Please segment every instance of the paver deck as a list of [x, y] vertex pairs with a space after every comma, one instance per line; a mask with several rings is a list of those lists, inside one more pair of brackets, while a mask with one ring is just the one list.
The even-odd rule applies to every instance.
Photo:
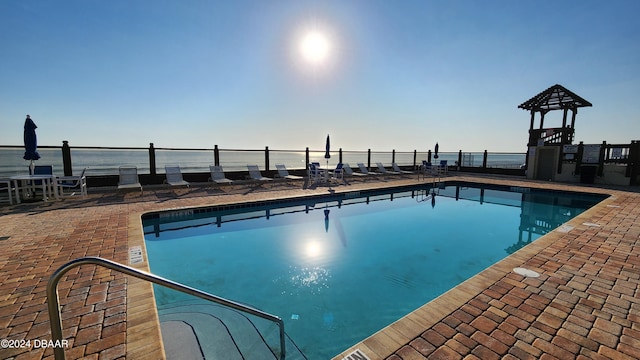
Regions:
[[[553, 231], [336, 357], [340, 359], [357, 349], [371, 359], [467, 359], [604, 358], [627, 359], [640, 358], [640, 197], [637, 189], [615, 189], [531, 181], [509, 178], [456, 175], [447, 179], [610, 194], [609, 198], [569, 222], [574, 228], [567, 232]], [[99, 256], [128, 265], [128, 248], [143, 243], [140, 215], [147, 211], [327, 193], [327, 188], [309, 189], [282, 184], [258, 189], [243, 187], [196, 187], [186, 190], [155, 189], [144, 194], [107, 192], [91, 194], [89, 198], [0, 207], [0, 327], [0, 339], [24, 340], [21, 348], [16, 341], [0, 348], [1, 359], [53, 359], [53, 349], [42, 347], [42, 340], [50, 340], [50, 333], [46, 300], [46, 284], [51, 274], [64, 263], [81, 256]], [[63, 334], [70, 344], [65, 348], [68, 359], [159, 359], [164, 357], [151, 285], [106, 269], [87, 265], [70, 271], [61, 282], [59, 288], [62, 310]], [[357, 182], [335, 188], [336, 192], [414, 183], [418, 180], [398, 177], [397, 180]], [[526, 278], [513, 272], [514, 267], [524, 267], [541, 273], [540, 278]], [[146, 270], [146, 260], [136, 267]]]

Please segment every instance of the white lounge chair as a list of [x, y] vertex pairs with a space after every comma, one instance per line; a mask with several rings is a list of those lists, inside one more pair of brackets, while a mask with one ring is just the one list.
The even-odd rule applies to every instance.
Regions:
[[261, 182], [269, 182], [274, 180], [271, 178], [262, 176], [258, 166], [256, 165], [247, 165], [248, 170], [250, 178], [253, 180]]
[[336, 167], [331, 175], [332, 180], [340, 181], [340, 180], [344, 182], [345, 181], [344, 176], [344, 172], [345, 174], [343, 167], [344, 165], [342, 163], [338, 163]]
[[354, 172], [348, 163], [344, 163], [343, 166], [343, 175], [346, 176], [354, 176], [363, 178], [367, 176], [367, 175], [360, 173], [358, 173]]
[[165, 166], [166, 178], [166, 182], [172, 187], [186, 186], [187, 188], [190, 187], [190, 183], [184, 180], [179, 166], [175, 165], [176, 166]]
[[217, 184], [231, 184], [234, 182], [233, 181], [225, 177], [224, 171], [222, 167], [223, 166], [210, 165], [210, 170], [211, 176], [210, 180], [216, 183]]
[[[76, 194], [75, 190], [78, 190], [84, 199], [87, 195], [87, 190], [86, 175], [85, 175], [87, 168], [85, 167], [79, 176], [63, 176], [57, 178], [57, 185], [59, 190], [59, 194], [62, 198], [67, 194], [69, 196], [73, 196]], [[65, 194], [65, 190], [68, 192]]]
[[413, 174], [413, 172], [412, 171], [408, 171], [400, 169], [400, 167], [396, 164], [398, 163], [393, 162], [392, 165], [393, 170], [398, 173], [401, 174]]
[[369, 171], [364, 165], [363, 163], [359, 163], [357, 164], [361, 173], [367, 175], [378, 175], [378, 173]]
[[278, 172], [278, 176], [283, 179], [290, 180], [299, 180], [303, 179], [303, 177], [289, 174], [289, 173], [284, 164], [276, 164], [276, 168]]
[[378, 168], [380, 174], [389, 175], [395, 175], [399, 174], [398, 172], [387, 170], [382, 163], [378, 162], [376, 164]]
[[119, 181], [118, 185], [117, 190], [139, 188], [142, 195], [143, 189], [140, 183], [137, 171], [137, 167], [133, 166], [121, 166], [119, 169]]

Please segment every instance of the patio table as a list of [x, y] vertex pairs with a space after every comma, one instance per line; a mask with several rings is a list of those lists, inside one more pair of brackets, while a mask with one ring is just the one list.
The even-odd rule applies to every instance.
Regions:
[[21, 203], [20, 192], [21, 188], [24, 195], [27, 191], [31, 191], [35, 188], [34, 182], [37, 180], [41, 180], [41, 184], [43, 193], [43, 200], [47, 202], [52, 195], [55, 199], [59, 198], [57, 186], [57, 177], [54, 175], [21, 175], [11, 176], [10, 178], [14, 183], [15, 198], [17, 203]]

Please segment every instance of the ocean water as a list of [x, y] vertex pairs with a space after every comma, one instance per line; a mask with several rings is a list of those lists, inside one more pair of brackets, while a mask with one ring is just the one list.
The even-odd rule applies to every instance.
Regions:
[[[149, 151], [145, 149], [77, 149], [71, 148], [73, 174], [78, 175], [86, 167], [89, 176], [118, 174], [118, 167], [125, 165], [135, 165], [141, 174], [149, 173]], [[165, 150], [155, 149], [157, 173], [163, 173], [165, 165], [179, 165], [183, 172], [209, 172], [209, 165], [214, 164], [214, 150]], [[265, 150], [220, 150], [220, 162], [225, 171], [246, 171], [248, 164], [257, 164], [261, 169], [265, 169]], [[0, 178], [27, 173], [30, 162], [22, 159], [25, 151], [21, 148], [0, 148]], [[275, 164], [284, 164], [289, 170], [305, 168], [305, 151], [281, 150], [270, 150], [269, 157], [270, 169], [275, 169]], [[487, 167], [506, 168], [518, 168], [525, 160], [525, 153], [489, 153]], [[36, 165], [53, 165], [54, 174], [63, 174], [62, 151], [58, 148], [42, 148], [37, 150], [41, 156]], [[310, 151], [310, 161], [335, 167], [339, 161], [339, 151], [332, 151], [330, 159], [324, 159], [324, 151]], [[342, 161], [356, 167], [356, 163], [368, 163], [368, 151], [344, 151]], [[482, 167], [483, 153], [463, 153], [463, 166]], [[378, 161], [389, 167], [393, 159], [392, 152], [371, 152], [372, 168]], [[402, 166], [412, 166], [414, 159], [414, 152], [395, 152], [395, 162]], [[438, 159], [431, 159], [436, 163], [444, 159], [452, 166], [458, 159], [458, 152], [454, 153], [440, 153]], [[418, 152], [416, 161], [419, 165], [427, 156], [427, 152]]]

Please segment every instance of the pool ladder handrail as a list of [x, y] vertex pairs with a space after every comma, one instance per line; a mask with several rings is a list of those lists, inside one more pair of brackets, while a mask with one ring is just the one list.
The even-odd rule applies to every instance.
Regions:
[[[159, 276], [136, 269], [113, 261], [98, 257], [83, 257], [71, 261], [63, 265], [52, 274], [47, 285], [47, 294], [48, 310], [50, 321], [52, 339], [54, 343], [61, 343], [63, 339], [61, 317], [58, 292], [57, 287], [59, 281], [66, 272], [75, 267], [83, 265], [90, 264], [101, 266], [147, 281], [207, 300], [225, 306], [257, 316], [275, 322], [279, 326], [280, 332], [280, 359], [285, 360], [285, 340], [284, 321], [279, 317], [240, 303], [217, 296], [164, 278]], [[54, 355], [56, 360], [64, 360], [65, 356], [64, 347], [54, 347]]]

